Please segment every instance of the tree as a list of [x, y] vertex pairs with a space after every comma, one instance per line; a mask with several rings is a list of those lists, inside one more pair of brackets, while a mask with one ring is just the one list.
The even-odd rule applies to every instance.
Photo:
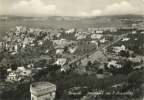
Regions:
[[5, 79], [7, 71], [6, 68], [4, 68], [0, 66], [0, 79]]
[[89, 55], [89, 54], [87, 54], [86, 56], [88, 59]]
[[132, 61], [127, 61], [125, 65], [123, 67], [123, 73], [126, 74], [128, 74], [133, 71], [131, 70], [133, 69], [131, 65], [132, 65], [131, 62]]
[[13, 70], [17, 70], [17, 66], [15, 62], [14, 64], [11, 65], [11, 69]]
[[46, 76], [43, 76], [38, 80], [43, 81], [47, 81]]
[[99, 69], [97, 72], [97, 74], [103, 74], [103, 69]]
[[128, 51], [121, 50], [119, 54], [121, 55], [119, 56], [125, 57], [129, 57], [130, 55]]
[[2, 61], [3, 57], [2, 53], [0, 53], [0, 63]]
[[144, 83], [144, 71], [136, 71], [132, 72], [132, 73], [128, 75], [128, 82], [132, 87], [136, 87], [140, 88], [141, 84]]
[[64, 52], [67, 52], [68, 51], [68, 47], [66, 45], [64, 48]]
[[88, 67], [89, 65], [89, 68], [92, 64], [93, 63], [89, 60], [87, 64]]
[[87, 63], [86, 70], [90, 70], [92, 65], [92, 62], [89, 60]]
[[100, 63], [96, 60], [92, 63], [96, 65]]

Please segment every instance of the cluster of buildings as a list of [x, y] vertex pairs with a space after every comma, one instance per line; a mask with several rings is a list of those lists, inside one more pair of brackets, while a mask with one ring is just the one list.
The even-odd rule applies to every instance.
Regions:
[[[39, 45], [43, 45], [43, 42], [47, 40], [48, 40], [52, 41], [54, 46], [57, 45], [60, 47], [60, 45], [65, 46], [66, 46], [72, 43], [82, 40], [86, 39], [89, 35], [91, 38], [91, 39], [96, 41], [95, 39], [97, 39], [97, 43], [95, 44], [97, 44], [99, 40], [101, 43], [105, 43], [106, 41], [106, 39], [101, 37], [103, 37], [103, 32], [94, 32], [92, 31], [97, 29], [89, 29], [89, 32], [85, 32], [77, 31], [76, 29], [64, 30], [58, 30], [47, 29], [33, 28], [31, 27], [29, 28], [25, 26], [16, 26], [15, 28], [11, 28], [10, 31], [8, 31], [6, 36], [4, 37], [3, 38], [4, 42], [0, 42], [0, 52], [2, 52], [6, 50], [12, 53], [10, 54], [13, 55], [17, 54], [19, 50], [24, 49], [27, 45], [34, 46], [37, 44]], [[71, 40], [67, 40], [66, 38], [62, 38], [62, 33], [69, 34], [74, 34], [75, 39], [76, 39], [75, 41]], [[43, 39], [41, 40], [37, 40], [38, 37], [43, 37]], [[60, 39], [54, 39], [54, 37], [58, 38]]]
[[88, 30], [94, 32], [99, 33], [103, 33], [104, 31], [117, 32], [117, 30], [120, 28], [116, 27], [101, 27], [99, 28], [88, 28]]
[[8, 17], [0, 17], [0, 21], [7, 21], [8, 19]]
[[7, 76], [6, 81], [10, 82], [14, 81], [18, 82], [16, 81], [20, 81], [26, 77], [30, 77], [32, 73], [32, 70], [30, 69], [26, 69], [23, 65], [22, 67], [18, 67], [16, 71], [15, 69], [15, 71], [10, 68], [8, 69], [7, 70], [8, 75]]
[[[112, 32], [116, 32], [118, 29], [119, 28], [111, 27], [92, 28], [88, 28], [88, 30], [86, 31], [78, 29], [77, 30], [75, 29], [66, 30], [62, 29], [45, 29], [35, 28], [23, 26], [16, 26], [15, 28], [11, 28], [10, 31], [8, 31], [6, 36], [2, 39], [4, 39], [4, 42], [0, 42], [0, 52], [2, 52], [6, 50], [12, 55], [15, 55], [19, 53], [24, 49], [26, 49], [26, 46], [32, 46], [30, 47], [37, 46], [41, 46], [47, 41], [51, 41], [54, 48], [53, 47], [53, 51], [55, 51], [55, 55], [62, 55], [58, 57], [56, 57], [54, 63], [52, 64], [55, 64], [63, 66], [67, 65], [71, 60], [73, 60], [79, 56], [76, 56], [77, 50], [79, 49], [80, 45], [87, 45], [94, 44], [95, 48], [98, 49], [100, 43], [101, 44], [106, 43], [106, 42], [111, 40], [105, 37], [109, 37], [105, 35], [107, 34], [103, 34], [103, 32], [108, 31]], [[30, 69], [31, 71], [32, 69], [30, 65], [28, 68], [29, 69], [22, 69], [18, 67], [18, 68], [19, 69], [14, 72], [9, 69], [8, 73], [7, 80], [20, 80], [20, 76], [27, 76], [31, 75]], [[121, 50], [125, 51], [126, 49], [125, 45], [120, 45], [122, 46], [116, 46], [112, 47], [113, 52], [117, 53], [118, 55]], [[112, 61], [108, 63], [108, 67], [110, 67], [112, 65], [118, 68], [121, 68], [121, 65], [117, 64], [117, 62], [116, 61]], [[63, 37], [64, 34], [68, 34], [66, 35], [73, 34], [70, 36], [72, 36], [76, 39], [68, 39], [65, 37]], [[41, 57], [40, 58], [49, 60], [49, 57], [47, 55], [41, 55]], [[126, 37], [121, 40], [121, 41], [125, 42], [130, 40], [131, 39]], [[46, 54], [50, 51], [49, 50], [48, 47], [45, 51]], [[136, 59], [132, 58], [128, 58], [132, 61], [133, 61]], [[36, 69], [42, 69], [40, 67]], [[65, 53], [67, 54], [69, 55], [65, 55]], [[85, 39], [90, 38], [87, 40]], [[132, 33], [133, 35], [133, 30]]]
[[[76, 53], [76, 52], [79, 47], [79, 41], [86, 39], [89, 35], [91, 38], [92, 39], [88, 41], [84, 41], [84, 44], [88, 44], [88, 42], [96, 45], [95, 46], [97, 49], [99, 44], [98, 41], [99, 39], [101, 44], [105, 42], [105, 38], [101, 39], [103, 35], [101, 32], [95, 33], [94, 33], [91, 31], [87, 31], [72, 29], [68, 30], [60, 29], [43, 29], [30, 27], [22, 26], [17, 26], [15, 27], [10, 29], [3, 38], [4, 42], [0, 42], [0, 52], [2, 53], [6, 51], [10, 53], [10, 55], [14, 56], [22, 52], [25, 52], [26, 47], [29, 46], [33, 47], [36, 46], [41, 46], [43, 45], [45, 41], [51, 41], [55, 51], [55, 55], [61, 55], [65, 52], [68, 51], [68, 52], [73, 58], [74, 53]], [[34, 65], [31, 66], [29, 63], [27, 66], [27, 70], [25, 67], [17, 67], [19, 68], [15, 71], [11, 70], [13, 69], [8, 68], [7, 71], [8, 74], [6, 80], [9, 81], [19, 81], [26, 77], [31, 77], [29, 76], [33, 73], [32, 72]], [[69, 61], [71, 61], [67, 59], [70, 57], [61, 57], [55, 59], [54, 64], [60, 65], [63, 66]], [[75, 40], [71, 40], [66, 38], [63, 38], [62, 34], [74, 34], [71, 36], [75, 37]], [[46, 49], [45, 51], [46, 55], [49, 51], [49, 49]], [[39, 58], [46, 59], [49, 57], [44, 57], [41, 55], [42, 57]], [[39, 67], [35, 69], [37, 70], [41, 70], [42, 68]], [[76, 58], [75, 56], [74, 58]]]
[[123, 46], [115, 46], [113, 47], [113, 51], [118, 54], [121, 50], [125, 50], [124, 51], [126, 50], [125, 45], [121, 45]]
[[[49, 40], [53, 40], [54, 35], [55, 36], [58, 37], [62, 34], [57, 30], [46, 29], [46, 30], [38, 28], [33, 28], [31, 27], [29, 28], [25, 26], [17, 26], [13, 28], [12, 28], [8, 31], [6, 36], [4, 37], [3, 38], [4, 42], [0, 42], [0, 52], [3, 52], [5, 50], [9, 51], [12, 54], [10, 55], [14, 55], [18, 53], [18, 51], [24, 49], [27, 45], [34, 46], [37, 44], [40, 45], [42, 45], [44, 41]], [[36, 38], [40, 38], [43, 37], [45, 38], [43, 40], [39, 40]]]

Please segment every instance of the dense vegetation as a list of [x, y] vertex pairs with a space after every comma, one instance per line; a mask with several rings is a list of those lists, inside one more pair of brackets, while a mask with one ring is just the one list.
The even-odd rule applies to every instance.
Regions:
[[[133, 92], [134, 94], [135, 95], [131, 98], [138, 98], [140, 93], [140, 87], [141, 85], [144, 81], [143, 79], [144, 75], [144, 71], [135, 71], [130, 74], [126, 75], [118, 75], [102, 79], [97, 79], [95, 75], [89, 75], [91, 76], [85, 75], [79, 75], [70, 71], [69, 72], [57, 73], [59, 72], [55, 73], [52, 69], [51, 72], [49, 68], [47, 70], [43, 70], [39, 72], [38, 72], [35, 78], [36, 79], [35, 81], [47, 81], [56, 84], [57, 87], [56, 96], [57, 99], [62, 98], [64, 99], [67, 96], [68, 98], [68, 96], [67, 94], [66, 96], [64, 91], [67, 89], [75, 87], [81, 87], [86, 86], [88, 91], [92, 91], [92, 90], [97, 89], [102, 89], [109, 92], [113, 91], [117, 92], [118, 91], [124, 92], [129, 90]], [[25, 96], [22, 98], [30, 98], [29, 91], [29, 85], [31, 84], [24, 85], [20, 84], [17, 91], [21, 91], [20, 93], [25, 91]], [[122, 85], [122, 87], [112, 88], [112, 86], [120, 83], [125, 83], [129, 85]], [[16, 92], [12, 95], [16, 95], [15, 98], [16, 98], [20, 97], [18, 95], [19, 92]], [[55, 65], [56, 70], [58, 68], [58, 66], [56, 67]], [[101, 97], [103, 98], [107, 97], [105, 96]], [[24, 86], [25, 86], [25, 88], [21, 88]], [[36, 78], [37, 77], [39, 77], [39, 79]], [[83, 91], [83, 92], [87, 92], [87, 91]], [[6, 93], [5, 94], [6, 96]]]
[[130, 38], [130, 40], [125, 42], [126, 41], [122, 41], [115, 44], [116, 45], [121, 45], [119, 46], [124, 45], [125, 45], [127, 49], [134, 51], [134, 53], [140, 55], [144, 55], [143, 49], [144, 51], [144, 44], [143, 46], [144, 42], [144, 35], [142, 34], [130, 34], [129, 33], [128, 38]]

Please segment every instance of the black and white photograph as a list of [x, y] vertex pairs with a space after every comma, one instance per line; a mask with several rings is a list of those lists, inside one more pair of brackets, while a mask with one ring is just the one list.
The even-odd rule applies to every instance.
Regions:
[[0, 100], [144, 100], [144, 0], [0, 0]]

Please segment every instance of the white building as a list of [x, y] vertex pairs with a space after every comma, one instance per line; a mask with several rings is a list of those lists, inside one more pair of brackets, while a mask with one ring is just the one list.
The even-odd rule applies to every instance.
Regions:
[[34, 32], [34, 29], [33, 28], [29, 28], [29, 32], [32, 32], [30, 33]]
[[53, 40], [53, 45], [59, 44], [59, 40]]
[[30, 68], [34, 67], [34, 64], [32, 63], [30, 64], [28, 64], [27, 67]]
[[92, 40], [91, 43], [93, 43], [97, 45], [98, 45], [98, 41], [94, 40]]
[[24, 32], [28, 30], [27, 29], [26, 27], [22, 27], [22, 31]]
[[132, 34], [136, 34], [137, 32], [136, 31], [132, 31]]
[[65, 51], [64, 50], [62, 47], [61, 49], [57, 49], [56, 52], [56, 54], [61, 54]]
[[11, 55], [13, 55], [17, 54], [17, 52], [12, 52]]
[[20, 26], [16, 26], [16, 31], [20, 31], [19, 32], [21, 31], [21, 27]]
[[8, 70], [7, 68], [7, 72], [11, 72], [12, 70], [10, 67]]
[[0, 42], [0, 46], [3, 46], [3, 42]]
[[15, 31], [16, 35], [19, 36], [20, 34], [20, 32], [19, 31]]
[[103, 33], [103, 31], [99, 30], [97, 30], [96, 33]]
[[69, 52], [72, 53], [73, 53], [77, 50], [78, 46], [74, 46], [76, 47], [68, 47]]
[[100, 43], [105, 43], [106, 42], [105, 38], [104, 38], [100, 40]]
[[131, 39], [129, 38], [124, 38], [120, 41], [129, 41]]
[[133, 62], [142, 62], [143, 61], [144, 63], [144, 56], [136, 56], [135, 58], [129, 57], [129, 60]]
[[117, 53], [118, 54], [121, 50], [125, 50], [126, 49], [124, 45], [120, 46], [121, 47], [117, 46], [113, 47], [113, 51]]
[[10, 81], [18, 81], [18, 75], [13, 73], [11, 73], [7, 76], [7, 80]]
[[59, 69], [61, 70], [61, 73], [63, 71], [64, 72], [67, 70], [64, 68]]
[[17, 52], [18, 47], [16, 44], [15, 47], [14, 47]]
[[24, 66], [20, 67], [18, 67], [16, 71], [20, 71], [25, 72], [25, 70], [26, 70]]
[[44, 52], [47, 53], [49, 52], [49, 49], [48, 49]]
[[122, 67], [119, 63], [118, 65], [116, 61], [110, 61], [108, 64], [108, 68], [112, 67], [110, 66], [112, 65], [117, 68], [121, 68]]
[[143, 60], [140, 58], [131, 58], [130, 56], [129, 60], [133, 62], [141, 62]]
[[142, 31], [141, 34], [144, 34], [144, 31]]
[[79, 35], [78, 37], [77, 35], [77, 40], [81, 39], [85, 39], [86, 37], [86, 35]]
[[60, 39], [59, 42], [61, 44], [67, 43], [67, 40], [65, 39]]
[[71, 29], [67, 31], [66, 30], [66, 34], [74, 33], [75, 31], [75, 29]]
[[46, 37], [45, 35], [44, 41], [49, 40], [50, 40], [50, 36], [48, 34]]
[[56, 35], [55, 33], [56, 37], [60, 37], [61, 35], [61, 33], [57, 33]]
[[98, 34], [92, 34], [91, 37], [93, 39], [99, 39], [104, 35]]
[[22, 48], [25, 48], [26, 44], [24, 44], [23, 43]]
[[65, 58], [62, 58], [58, 59], [55, 63], [55, 64], [60, 65], [64, 65], [66, 63], [67, 59]]
[[35, 44], [30, 44], [30, 46], [35, 46]]
[[63, 44], [67, 43], [67, 40], [65, 39], [62, 39], [58, 40], [53, 40], [53, 45], [58, 44]]
[[43, 43], [43, 41], [38, 41], [38, 45], [42, 45]]

